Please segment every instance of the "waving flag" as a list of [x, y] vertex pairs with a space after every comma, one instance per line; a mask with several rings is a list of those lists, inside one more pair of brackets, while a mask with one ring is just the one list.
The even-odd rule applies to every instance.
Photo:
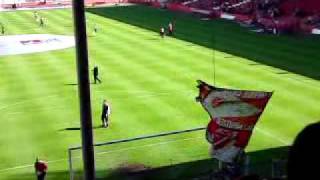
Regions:
[[208, 125], [206, 135], [207, 139], [213, 146], [213, 157], [224, 162], [233, 162], [248, 144], [252, 131], [255, 125], [272, 95], [272, 92], [271, 92], [240, 90], [236, 90], [214, 87], [202, 81], [198, 81], [199, 95], [196, 99], [201, 103], [205, 110], [209, 113], [211, 120]]

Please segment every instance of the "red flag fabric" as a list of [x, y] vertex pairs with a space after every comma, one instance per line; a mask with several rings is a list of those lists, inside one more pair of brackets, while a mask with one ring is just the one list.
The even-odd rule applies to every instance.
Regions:
[[211, 119], [207, 127], [206, 138], [212, 145], [213, 150], [212, 153], [213, 157], [224, 162], [233, 162], [244, 149], [248, 143], [253, 129], [268, 102], [272, 95], [272, 92], [241, 90], [237, 90], [222, 88], [218, 88], [210, 85], [202, 81], [198, 81], [199, 95], [197, 99], [209, 114]]

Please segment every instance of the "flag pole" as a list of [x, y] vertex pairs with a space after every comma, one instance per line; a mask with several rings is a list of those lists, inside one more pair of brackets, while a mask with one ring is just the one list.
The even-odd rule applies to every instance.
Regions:
[[78, 85], [80, 104], [81, 132], [82, 140], [82, 152], [83, 158], [84, 176], [84, 180], [95, 180], [95, 174], [94, 153], [93, 144], [92, 121], [91, 103], [90, 92], [89, 70], [87, 40], [85, 17], [84, 0], [73, 0], [73, 15], [74, 20], [76, 53], [77, 62]]

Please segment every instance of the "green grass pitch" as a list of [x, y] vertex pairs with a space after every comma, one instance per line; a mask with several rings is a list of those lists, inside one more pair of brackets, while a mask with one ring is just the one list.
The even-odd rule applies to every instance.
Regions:
[[[103, 84], [91, 86], [94, 127], [99, 127], [101, 123], [99, 118], [102, 100], [106, 98], [112, 103], [111, 125], [108, 129], [94, 128], [94, 139], [95, 143], [118, 139], [205, 126], [209, 118], [206, 112], [193, 100], [197, 93], [196, 80], [201, 79], [212, 84], [214, 75], [213, 61], [215, 61], [215, 84], [222, 87], [274, 91], [274, 95], [257, 125], [247, 148], [248, 152], [289, 145], [298, 132], [308, 124], [320, 120], [319, 102], [320, 96], [320, 55], [318, 51], [319, 37], [279, 36], [256, 34], [240, 27], [233, 23], [219, 20], [211, 21], [202, 21], [194, 16], [140, 6], [116, 7], [87, 10], [88, 37], [90, 66], [99, 65]], [[64, 130], [68, 128], [76, 128], [80, 126], [77, 87], [76, 67], [75, 48], [31, 54], [0, 57], [0, 179], [34, 179], [32, 164], [37, 156], [49, 161], [48, 179], [68, 179], [67, 147], [80, 145], [80, 131]], [[0, 22], [4, 22], [8, 35], [25, 34], [52, 34], [73, 35], [72, 11], [64, 8], [63, 10], [42, 10], [38, 13], [47, 19], [47, 25], [41, 29], [33, 17], [33, 11], [0, 12]], [[208, 147], [204, 136], [189, 144], [190, 151], [179, 151], [183, 144], [139, 151], [135, 153], [137, 159], [144, 159], [146, 154], [162, 152], [169, 154], [179, 153], [187, 162], [197, 150], [208, 154]], [[176, 24], [176, 38], [166, 37], [162, 40], [158, 34], [159, 26], [165, 26], [172, 19]], [[150, 166], [161, 164], [161, 157], [150, 162]], [[94, 23], [99, 25], [99, 32], [94, 37], [93, 32]]]

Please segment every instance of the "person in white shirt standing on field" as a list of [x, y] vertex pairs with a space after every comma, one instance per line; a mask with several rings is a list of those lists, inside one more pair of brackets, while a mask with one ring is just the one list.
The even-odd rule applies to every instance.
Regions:
[[101, 118], [102, 122], [102, 126], [106, 128], [109, 126], [109, 117], [111, 113], [111, 109], [110, 106], [106, 100], [103, 100], [102, 109]]

